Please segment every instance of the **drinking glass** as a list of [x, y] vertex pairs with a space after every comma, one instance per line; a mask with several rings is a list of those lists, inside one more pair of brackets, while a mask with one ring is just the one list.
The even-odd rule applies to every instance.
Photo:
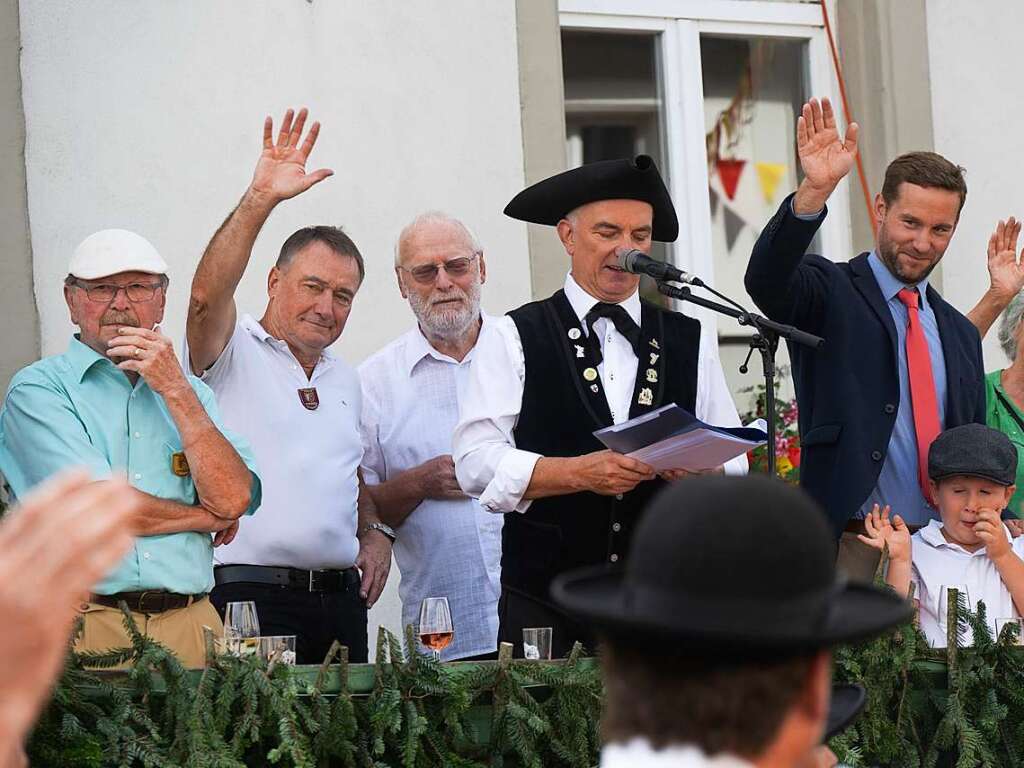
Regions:
[[296, 664], [296, 635], [286, 636], [260, 636], [259, 641], [259, 653], [261, 657], [269, 662], [275, 660], [281, 664], [292, 665]]
[[440, 661], [440, 652], [452, 642], [454, 634], [454, 629], [447, 597], [427, 597], [422, 601], [420, 614], [419, 629], [419, 635], [421, 643], [432, 651], [435, 661]]
[[542, 628], [523, 628], [523, 637], [524, 658], [528, 660], [550, 660], [552, 652], [552, 628], [547, 626]]
[[253, 653], [258, 649], [260, 631], [255, 602], [251, 601], [228, 602], [225, 609], [224, 624], [224, 635], [225, 643], [229, 650], [237, 655]]
[[1021, 618], [998, 618], [995, 620], [996, 632], [996, 639], [999, 639], [1005, 627], [1009, 625], [1013, 625], [1017, 627], [1015, 645], [1024, 645], [1024, 623]]

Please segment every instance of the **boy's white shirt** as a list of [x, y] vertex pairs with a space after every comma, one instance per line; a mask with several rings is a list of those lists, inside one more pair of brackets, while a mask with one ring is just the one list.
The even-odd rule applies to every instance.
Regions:
[[[974, 552], [969, 552], [959, 545], [947, 541], [943, 535], [941, 522], [933, 520], [912, 537], [912, 581], [915, 599], [920, 601], [920, 627], [931, 645], [938, 648], [946, 647], [946, 628], [939, 618], [946, 612], [939, 609], [943, 586], [966, 587], [971, 608], [974, 609], [979, 601], [984, 601], [990, 630], [995, 634], [997, 619], [1020, 618], [1009, 591], [1003, 582], [996, 567], [983, 547]], [[1016, 556], [1024, 560], [1024, 536], [1013, 539], [1004, 524], [1003, 529]], [[965, 642], [970, 643], [972, 639], [969, 634]]]

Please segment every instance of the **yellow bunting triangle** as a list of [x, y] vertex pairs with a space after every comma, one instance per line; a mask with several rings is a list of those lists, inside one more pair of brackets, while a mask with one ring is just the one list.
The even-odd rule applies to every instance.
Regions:
[[762, 191], [766, 202], [770, 203], [774, 202], [776, 190], [780, 182], [786, 174], [788, 169], [787, 164], [757, 162], [755, 164]]

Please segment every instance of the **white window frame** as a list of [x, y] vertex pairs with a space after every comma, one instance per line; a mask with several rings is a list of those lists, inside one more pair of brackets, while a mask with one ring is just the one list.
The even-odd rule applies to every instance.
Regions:
[[[695, 273], [714, 286], [714, 273], [706, 148], [703, 83], [700, 55], [700, 34], [745, 37], [771, 37], [807, 41], [809, 90], [813, 96], [830, 98], [835, 106], [840, 104], [838, 83], [833, 68], [819, 5], [765, 0], [559, 0], [560, 25], [562, 29], [650, 32], [661, 33], [660, 59], [666, 140], [664, 150], [667, 160], [670, 189], [680, 220], [680, 237], [669, 250], [670, 259], [679, 267]], [[829, 215], [819, 232], [823, 255], [838, 261], [853, 255], [848, 176], [829, 199]], [[729, 332], [737, 331], [734, 322], [688, 303], [685, 312], [699, 318], [708, 330], [716, 330], [720, 321]], [[834, 1], [829, 6], [834, 15]]]

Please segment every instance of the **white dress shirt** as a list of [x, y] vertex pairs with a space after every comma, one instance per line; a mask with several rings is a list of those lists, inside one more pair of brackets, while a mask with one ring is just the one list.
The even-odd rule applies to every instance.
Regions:
[[[915, 586], [914, 598], [920, 602], [920, 627], [932, 647], [946, 648], [946, 607], [940, 603], [946, 600], [942, 587], [966, 588], [971, 610], [975, 610], [979, 600], [984, 601], [990, 630], [995, 634], [997, 620], [1020, 617], [1009, 592], [984, 546], [971, 553], [957, 544], [948, 542], [942, 532], [942, 523], [934, 520], [912, 536], [912, 582]], [[1016, 556], [1024, 559], [1024, 536], [1013, 539], [1004, 524], [1004, 531]], [[969, 645], [972, 639], [969, 631], [966, 639]]]
[[[259, 514], [242, 519], [235, 541], [214, 551], [216, 564], [247, 564], [307, 569], [345, 569], [354, 565], [358, 552], [357, 526], [358, 470], [362, 452], [359, 428], [361, 397], [357, 371], [325, 350], [309, 379], [285, 341], [274, 338], [249, 314], [239, 320], [227, 345], [215, 363], [199, 377], [215, 392], [225, 426], [250, 441], [263, 483], [263, 502]], [[316, 410], [308, 410], [302, 403], [297, 389], [315, 387], [320, 402]], [[186, 367], [189, 354], [187, 340], [182, 350]]]
[[[526, 372], [524, 355], [518, 331], [511, 317], [504, 316], [481, 332], [476, 348], [476, 360], [466, 396], [462, 401], [461, 418], [455, 433], [453, 443], [458, 480], [467, 493], [478, 497], [482, 506], [492, 512], [526, 511], [531, 502], [522, 499], [540, 454], [516, 449], [513, 434], [521, 410]], [[629, 342], [608, 318], [599, 318], [593, 325], [593, 331], [599, 335], [603, 358], [598, 370], [615, 424], [628, 420], [638, 366], [638, 360]], [[717, 426], [740, 426], [740, 421], [714, 347], [702, 342], [699, 355], [695, 417]], [[586, 293], [569, 274], [564, 287], [566, 297], [587, 333], [585, 316], [598, 300]], [[636, 292], [620, 304], [639, 327], [641, 319], [640, 295]], [[745, 455], [727, 462], [725, 469], [728, 474], [744, 474], [748, 468]]]
[[[486, 513], [473, 498], [457, 500], [424, 499], [398, 527], [394, 553], [401, 574], [400, 591], [403, 625], [417, 625], [422, 599], [432, 596], [448, 596], [455, 631], [453, 641], [441, 654], [444, 661], [492, 652], [497, 648], [502, 516]], [[362, 437], [364, 450], [363, 469], [365, 482], [371, 485], [388, 480], [435, 457], [452, 453], [451, 437], [458, 420], [458, 411], [473, 365], [474, 349], [460, 362], [435, 350], [417, 326], [366, 360], [359, 369], [363, 393]], [[483, 316], [483, 329], [494, 323], [494, 319]]]
[[626, 743], [619, 742], [606, 744], [601, 750], [600, 761], [600, 768], [752, 768], [752, 764], [735, 756], [724, 754], [709, 757], [700, 748], [690, 745], [669, 746], [659, 750], [653, 749], [648, 740], [638, 737]]

